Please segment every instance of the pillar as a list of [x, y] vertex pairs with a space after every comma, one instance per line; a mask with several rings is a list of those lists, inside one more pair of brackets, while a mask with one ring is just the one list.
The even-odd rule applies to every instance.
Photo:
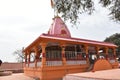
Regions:
[[99, 59], [99, 51], [100, 47], [98, 46], [96, 46], [96, 49], [97, 53], [96, 53]]
[[106, 59], [108, 60], [108, 47], [105, 48]]
[[97, 46], [96, 47], [97, 54], [99, 54], [99, 50], [100, 48], [101, 47]]
[[27, 62], [28, 64], [27, 59], [27, 52], [24, 53], [25, 57], [25, 62], [24, 66], [26, 67]]
[[30, 53], [31, 52], [27, 51], [28, 59], [28, 66], [29, 68], [30, 60]]
[[46, 47], [46, 43], [41, 43], [42, 53], [42, 63], [41, 67], [45, 67], [46, 65], [46, 53], [45, 49]]
[[62, 51], [62, 56], [63, 66], [67, 65], [66, 64], [65, 52], [65, 45], [61, 45]]
[[114, 47], [113, 50], [114, 59], [116, 59], [116, 49]]
[[37, 45], [35, 48], [34, 46], [35, 56], [35, 67], [37, 67], [37, 63], [38, 55], [38, 50]]
[[84, 45], [84, 47], [86, 55], [87, 64], [89, 64], [89, 56], [88, 49], [88, 45]]

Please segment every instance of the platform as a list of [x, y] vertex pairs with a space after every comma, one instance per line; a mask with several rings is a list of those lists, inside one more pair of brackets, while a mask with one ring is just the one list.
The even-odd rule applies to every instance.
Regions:
[[106, 70], [91, 72], [78, 73], [74, 74], [69, 74], [64, 77], [63, 80], [120, 80], [120, 75], [119, 77], [120, 73], [120, 69], [109, 69], [111, 70]]

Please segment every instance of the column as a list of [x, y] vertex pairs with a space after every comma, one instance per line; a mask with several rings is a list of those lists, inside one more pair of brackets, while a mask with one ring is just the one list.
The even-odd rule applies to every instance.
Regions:
[[108, 47], [105, 48], [106, 59], [108, 60]]
[[35, 66], [37, 69], [37, 64], [38, 54], [38, 50], [37, 45], [35, 48], [34, 46], [35, 56]]
[[87, 64], [89, 64], [89, 56], [88, 49], [88, 45], [84, 45], [84, 47], [86, 55]]
[[28, 66], [29, 68], [30, 60], [30, 52], [28, 50], [27, 54], [28, 52]]
[[46, 53], [45, 49], [46, 47], [46, 43], [41, 43], [42, 53], [42, 63], [41, 67], [45, 67], [46, 65]]
[[65, 45], [61, 45], [62, 51], [62, 56], [63, 66], [67, 65], [66, 64], [65, 52]]
[[96, 58], [99, 58], [99, 51], [100, 47], [98, 46], [96, 46], [97, 55], [98, 57]]
[[25, 57], [25, 62], [24, 66], [26, 67], [27, 61], [27, 52], [24, 53]]
[[117, 49], [113, 48], [113, 53], [115, 61], [116, 59], [116, 50]]
[[96, 47], [97, 54], [99, 54], [99, 50], [100, 48], [101, 47], [97, 46]]

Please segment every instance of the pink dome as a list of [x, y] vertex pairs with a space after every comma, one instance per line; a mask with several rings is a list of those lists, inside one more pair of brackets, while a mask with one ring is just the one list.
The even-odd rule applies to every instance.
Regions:
[[71, 35], [66, 25], [62, 20], [61, 18], [57, 16], [57, 18], [56, 16], [53, 20], [53, 22], [49, 30], [48, 34], [51, 35], [63, 37], [71, 37]]

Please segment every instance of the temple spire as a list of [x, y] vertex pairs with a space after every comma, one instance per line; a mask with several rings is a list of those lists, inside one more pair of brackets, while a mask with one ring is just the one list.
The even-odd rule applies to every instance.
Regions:
[[52, 23], [50, 28], [48, 32], [49, 35], [51, 35], [63, 37], [71, 37], [71, 35], [66, 25], [63, 21], [59, 16], [55, 16], [57, 17], [53, 18], [53, 23]]

